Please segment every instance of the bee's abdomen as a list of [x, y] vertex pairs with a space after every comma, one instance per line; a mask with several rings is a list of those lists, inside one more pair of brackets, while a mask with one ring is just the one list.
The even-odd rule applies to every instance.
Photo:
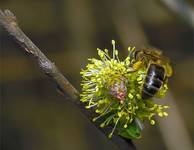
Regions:
[[144, 82], [142, 90], [142, 99], [148, 99], [153, 97], [159, 90], [163, 83], [164, 79], [165, 72], [163, 67], [160, 66], [155, 64], [151, 64], [148, 69], [146, 77], [144, 81]]

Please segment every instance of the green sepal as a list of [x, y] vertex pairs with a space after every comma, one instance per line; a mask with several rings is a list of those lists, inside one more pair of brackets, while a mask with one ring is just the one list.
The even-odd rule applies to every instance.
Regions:
[[141, 137], [141, 130], [135, 122], [134, 121], [130, 124], [129, 124], [127, 128], [123, 128], [123, 127], [117, 129], [119, 130], [117, 130], [119, 135], [125, 138], [130, 139], [140, 139]]

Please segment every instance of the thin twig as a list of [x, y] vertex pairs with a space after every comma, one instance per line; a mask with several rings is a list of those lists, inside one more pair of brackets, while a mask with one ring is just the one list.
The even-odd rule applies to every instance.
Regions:
[[13, 13], [8, 10], [3, 11], [5, 12], [0, 11], [0, 23], [11, 36], [13, 36], [17, 43], [27, 52], [36, 58], [39, 64], [39, 65], [44, 72], [53, 78], [62, 91], [66, 91], [67, 94], [73, 99], [77, 99], [79, 95], [78, 91], [71, 85], [68, 81], [60, 72], [57, 68], [40, 50], [23, 32], [19, 27], [16, 21], [16, 18]]
[[[19, 27], [15, 16], [11, 11], [7, 10], [3, 12], [0, 8], [0, 24], [15, 40], [23, 49], [26, 52], [30, 54], [36, 59], [41, 70], [51, 78], [57, 85], [64, 94], [68, 94], [70, 98], [71, 102], [72, 102], [77, 105], [79, 109], [83, 112], [85, 116], [91, 120], [94, 115], [94, 111], [90, 111], [85, 109], [85, 105], [79, 101], [79, 93], [71, 84], [62, 74], [55, 65], [55, 64], [48, 59], [41, 51], [24, 33]], [[111, 139], [111, 141], [117, 145], [121, 150], [134, 150], [135, 148], [131, 140], [127, 140], [117, 135], [114, 135]], [[91, 122], [107, 137], [108, 133], [112, 130], [112, 127], [110, 126], [106, 128], [101, 128], [99, 127], [100, 123], [100, 121], [95, 121], [97, 122]]]
[[187, 1], [181, 0], [160, 0], [161, 4], [163, 4], [166, 8], [170, 9], [168, 10], [170, 11], [179, 17], [192, 27], [193, 31], [194, 29], [194, 9], [185, 2]]

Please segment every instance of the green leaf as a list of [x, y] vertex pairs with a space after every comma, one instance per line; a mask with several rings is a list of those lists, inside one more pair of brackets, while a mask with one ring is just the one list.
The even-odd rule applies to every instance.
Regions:
[[135, 122], [131, 122], [133, 123], [129, 124], [127, 128], [123, 128], [123, 127], [117, 129], [119, 130], [117, 130], [119, 135], [125, 138], [130, 139], [140, 139], [141, 137], [141, 130], [137, 125]]

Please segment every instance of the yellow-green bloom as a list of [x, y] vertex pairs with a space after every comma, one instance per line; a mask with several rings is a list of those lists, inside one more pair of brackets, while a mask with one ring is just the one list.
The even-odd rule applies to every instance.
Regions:
[[[110, 125], [113, 126], [113, 130], [109, 135], [110, 138], [116, 129], [117, 133], [126, 138], [140, 138], [143, 122], [147, 120], [153, 125], [155, 124], [154, 117], [157, 115], [161, 117], [169, 115], [163, 110], [169, 107], [154, 103], [153, 99], [143, 100], [141, 97], [141, 92], [144, 81], [146, 74], [147, 67], [145, 66], [140, 67], [138, 70], [133, 71], [133, 68], [130, 66], [131, 62], [136, 61], [131, 56], [127, 56], [125, 60], [121, 61], [118, 56], [118, 51], [115, 47], [115, 42], [116, 41], [112, 40], [113, 49], [111, 57], [107, 49], [102, 50], [98, 48], [97, 50], [99, 55], [100, 59], [91, 58], [89, 64], [87, 64], [86, 69], [81, 71], [82, 78], [81, 87], [82, 85], [81, 101], [86, 103], [86, 109], [94, 108], [98, 116], [94, 117], [92, 121], [95, 121], [101, 117], [103, 121], [100, 126], [103, 127]], [[156, 96], [161, 97], [165, 96], [167, 89], [167, 80], [162, 86], [160, 91], [158, 92]], [[128, 48], [129, 53], [135, 50], [136, 47]]]

